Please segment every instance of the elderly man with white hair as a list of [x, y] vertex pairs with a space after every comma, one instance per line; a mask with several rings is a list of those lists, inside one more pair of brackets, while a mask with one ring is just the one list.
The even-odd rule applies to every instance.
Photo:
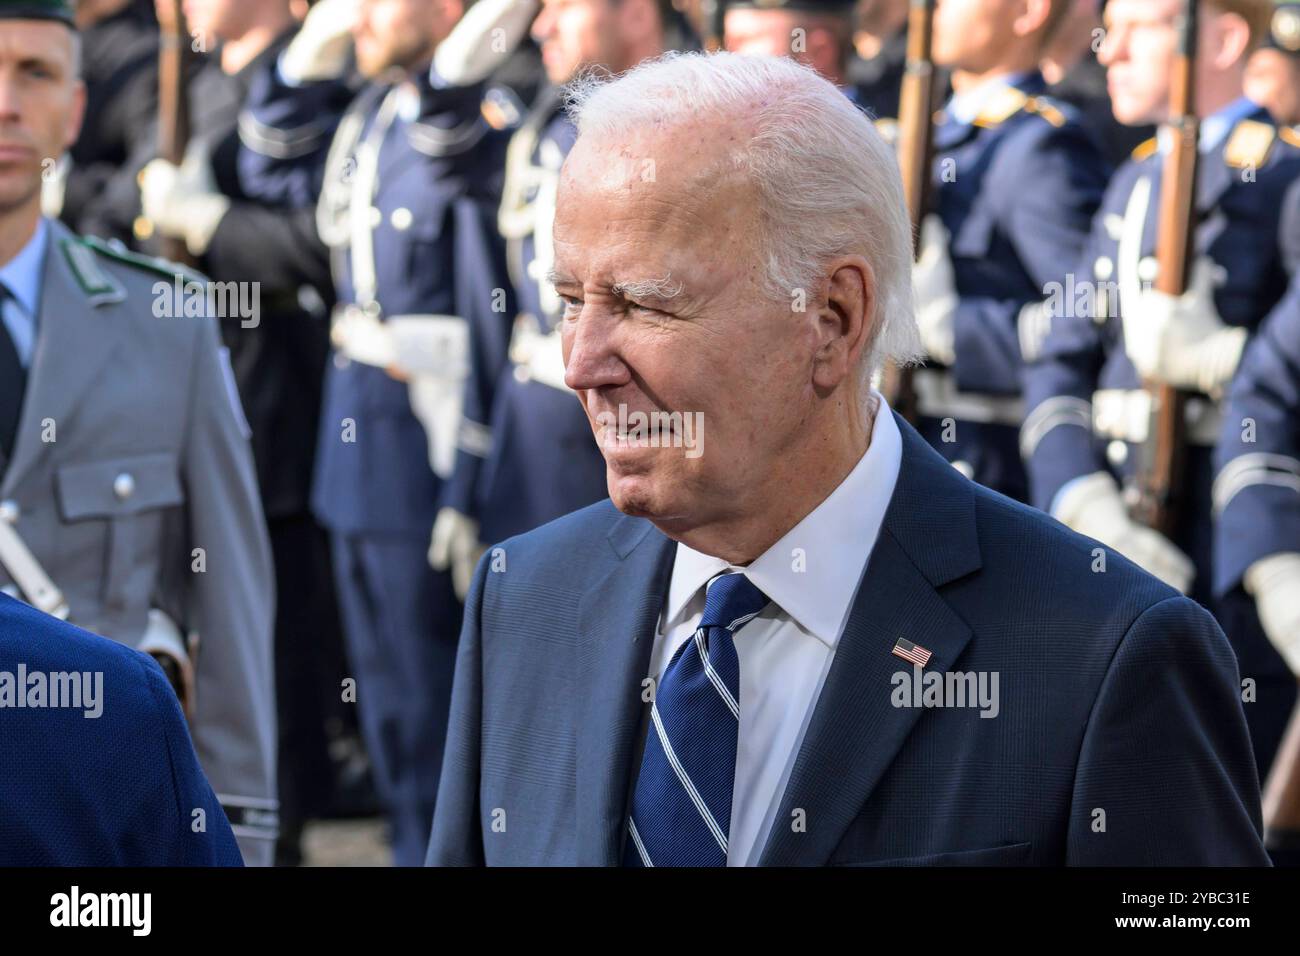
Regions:
[[609, 499], [504, 543], [486, 554], [475, 575], [460, 644], [447, 746], [428, 858], [435, 865], [1163, 864], [1263, 864], [1257, 786], [1231, 649], [1207, 612], [1114, 553], [970, 481], [943, 462], [869, 384], [881, 362], [911, 360], [918, 348], [910, 295], [910, 237], [895, 160], [872, 126], [829, 82], [788, 59], [717, 54], [662, 57], [609, 82], [583, 81], [571, 93], [578, 138], [562, 170], [554, 235], [554, 284], [562, 299], [566, 380], [582, 402], [606, 458]]

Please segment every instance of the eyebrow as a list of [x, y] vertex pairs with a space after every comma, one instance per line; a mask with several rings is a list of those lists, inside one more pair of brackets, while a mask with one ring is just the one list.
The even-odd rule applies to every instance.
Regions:
[[[636, 280], [625, 280], [614, 283], [610, 288], [613, 293], [623, 298], [670, 300], [681, 294], [685, 288], [684, 283], [679, 280], [673, 281], [670, 271], [662, 277]], [[553, 285], [568, 284], [580, 284], [575, 278], [551, 268], [546, 275], [546, 280]]]

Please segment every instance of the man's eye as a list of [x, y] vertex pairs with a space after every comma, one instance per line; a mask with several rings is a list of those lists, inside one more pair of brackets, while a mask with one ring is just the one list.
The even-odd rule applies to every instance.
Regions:
[[580, 311], [582, 306], [582, 302], [574, 297], [562, 294], [559, 294], [559, 298], [564, 306], [566, 311]]

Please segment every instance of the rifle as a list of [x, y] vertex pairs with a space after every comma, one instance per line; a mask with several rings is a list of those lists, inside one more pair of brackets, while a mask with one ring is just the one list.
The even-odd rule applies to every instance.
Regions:
[[[1170, 295], [1181, 295], [1186, 290], [1189, 268], [1194, 252], [1196, 186], [1199, 128], [1194, 102], [1194, 71], [1197, 37], [1197, 0], [1185, 0], [1178, 22], [1179, 48], [1172, 78], [1169, 118], [1165, 128], [1173, 143], [1162, 169], [1156, 255], [1158, 266], [1155, 288]], [[1132, 509], [1133, 519], [1170, 537], [1178, 522], [1178, 501], [1173, 487], [1185, 457], [1185, 392], [1155, 380], [1143, 384], [1151, 398], [1151, 420], [1138, 468], [1138, 499]]]
[[[898, 123], [898, 156], [904, 195], [913, 229], [913, 254], [919, 255], [921, 226], [928, 204], [932, 181], [933, 118], [936, 83], [931, 47], [936, 0], [910, 0], [905, 71], [902, 82]], [[913, 385], [913, 369], [891, 363], [883, 370], [881, 390], [889, 404], [912, 424], [917, 420], [916, 394]]]
[[[183, 12], [182, 0], [171, 0], [167, 3], [157, 5], [160, 29], [159, 70], [158, 137], [159, 156], [178, 167], [183, 162], [190, 135], [187, 71], [190, 49], [190, 39]], [[161, 253], [164, 258], [184, 264], [194, 264], [183, 239], [161, 238]]]

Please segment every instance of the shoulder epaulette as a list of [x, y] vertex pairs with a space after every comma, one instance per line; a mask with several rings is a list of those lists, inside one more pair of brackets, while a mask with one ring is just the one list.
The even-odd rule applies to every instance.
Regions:
[[1026, 99], [1024, 106], [1025, 110], [1041, 117], [1055, 127], [1060, 128], [1066, 124], [1067, 118], [1064, 112], [1048, 99], [1040, 97], [1031, 96]]
[[1136, 161], [1142, 161], [1150, 157], [1157, 151], [1158, 145], [1158, 141], [1156, 137], [1150, 137], [1134, 148], [1131, 154], [1131, 158]]
[[1294, 127], [1281, 127], [1278, 131], [1279, 138], [1284, 142], [1294, 147], [1300, 148], [1300, 128]]
[[[95, 236], [85, 236], [78, 239], [64, 241], [65, 250], [70, 247], [79, 247], [88, 249], [107, 258], [156, 274], [170, 278], [180, 275], [184, 278], [203, 282], [203, 277], [196, 271], [184, 265], [159, 257], [149, 256], [131, 251], [118, 241], [107, 241]], [[75, 254], [87, 264], [94, 262], [93, 258], [74, 253], [69, 253], [69, 262]], [[102, 276], [103, 274], [95, 263], [95, 269]]]
[[973, 125], [984, 128], [996, 127], [1026, 106], [1028, 97], [1024, 92], [1014, 86], [1004, 86], [993, 95], [975, 118]]
[[486, 90], [481, 106], [481, 113], [483, 117], [492, 128], [498, 131], [517, 128], [523, 120], [525, 111], [523, 105], [515, 94], [506, 87], [494, 86]]
[[1271, 124], [1254, 120], [1244, 119], [1237, 123], [1233, 129], [1224, 147], [1224, 159], [1227, 165], [1237, 168], [1258, 167], [1264, 163], [1277, 136], [1277, 128]]

